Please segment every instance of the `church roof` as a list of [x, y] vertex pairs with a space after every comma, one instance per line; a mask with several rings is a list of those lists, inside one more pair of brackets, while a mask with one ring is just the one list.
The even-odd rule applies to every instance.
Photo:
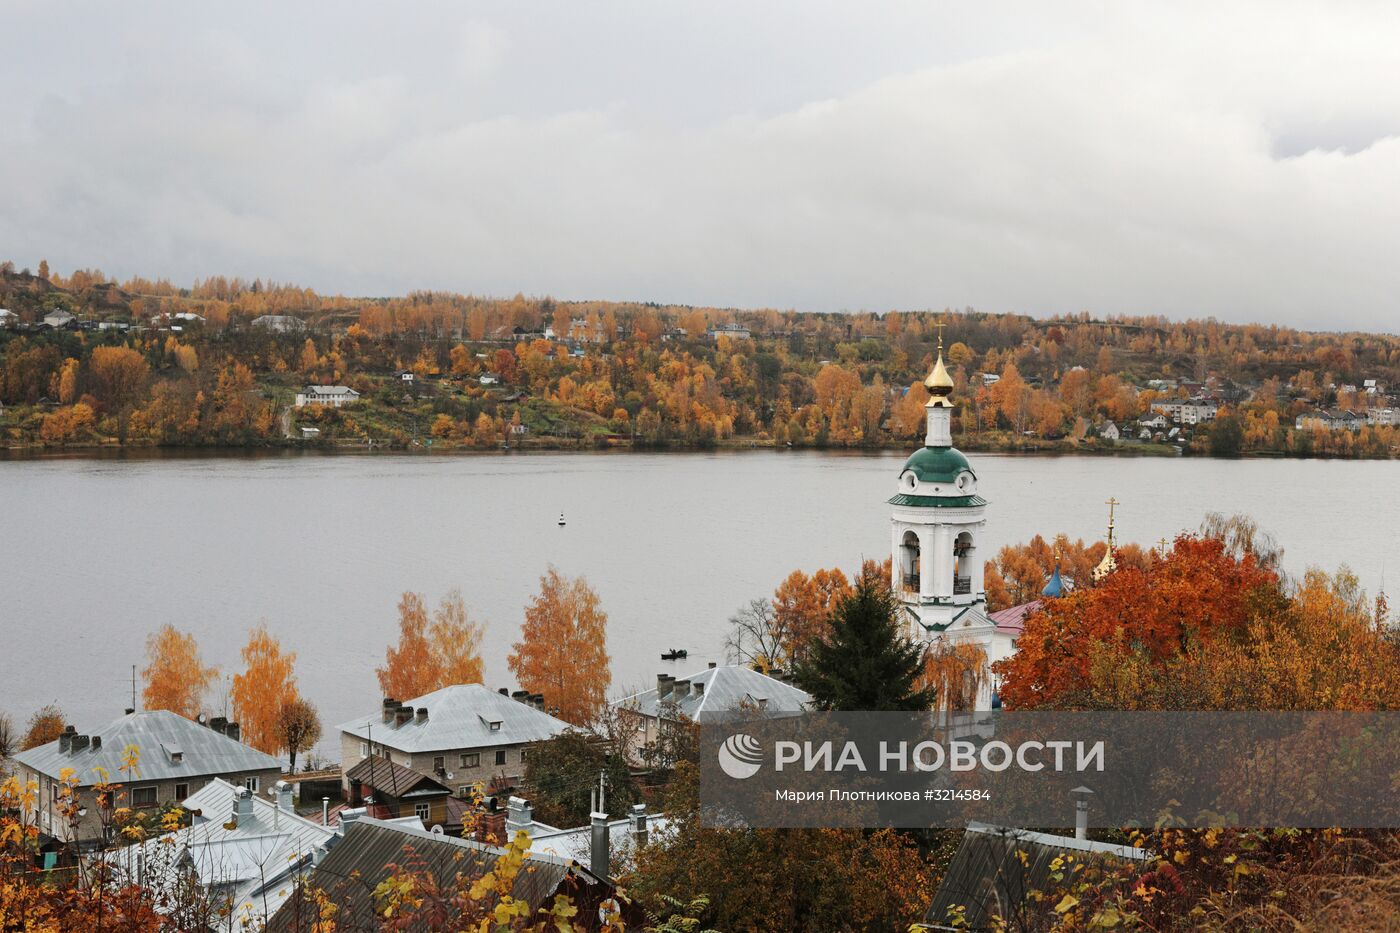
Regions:
[[1042, 605], [1043, 600], [1037, 599], [1022, 604], [990, 613], [989, 617], [996, 627], [997, 631], [1005, 634], [1018, 635], [1023, 631], [1025, 619]]
[[966, 457], [954, 447], [930, 447], [926, 446], [916, 451], [908, 458], [900, 472], [911, 469], [921, 483], [953, 483], [958, 474], [964, 471], [973, 472]]
[[948, 497], [911, 495], [900, 493], [888, 500], [889, 504], [899, 506], [929, 508], [967, 508], [987, 505], [987, 501], [978, 495], [952, 496]]
[[945, 396], [951, 393], [954, 384], [945, 366], [940, 349], [931, 373], [924, 382], [925, 386], [932, 394]]

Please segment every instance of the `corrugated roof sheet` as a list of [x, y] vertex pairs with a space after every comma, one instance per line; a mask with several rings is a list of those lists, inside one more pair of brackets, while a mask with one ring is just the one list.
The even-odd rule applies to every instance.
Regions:
[[[761, 709], [767, 716], [776, 717], [795, 715], [803, 712], [812, 699], [805, 691], [749, 668], [740, 666], [721, 666], [707, 669], [677, 680], [687, 680], [691, 686], [685, 696], [677, 697], [673, 692], [664, 703], [675, 705], [681, 713], [697, 723], [720, 719], [739, 709]], [[655, 717], [663, 704], [655, 688], [623, 699], [615, 705]], [[696, 695], [693, 684], [703, 684], [703, 693]]]
[[[531, 835], [531, 850], [535, 852], [573, 860], [586, 864], [590, 862], [592, 831], [590, 825], [571, 829], [560, 829]], [[612, 820], [608, 825], [610, 853], [615, 867], [619, 856], [631, 854], [634, 841], [630, 819]], [[647, 820], [648, 840], [668, 833], [670, 822], [663, 814], [649, 814]]]
[[[426, 722], [416, 717], [400, 725], [382, 722], [382, 710], [338, 726], [340, 731], [404, 752], [423, 752], [492, 747], [543, 741], [570, 729], [569, 724], [542, 711], [477, 684], [449, 686], [421, 697], [403, 701], [404, 705], [429, 710]], [[491, 722], [501, 723], [497, 732], [490, 729]]]
[[[99, 728], [78, 732], [102, 739], [101, 749], [95, 750], [89, 746], [77, 752], [62, 752], [59, 740], [17, 754], [14, 759], [38, 772], [57, 778], [65, 767], [74, 769], [81, 784], [90, 785], [99, 779], [97, 769], [104, 769], [109, 780], [129, 783], [134, 780], [155, 781], [214, 775], [233, 775], [281, 768], [281, 760], [249, 747], [212, 729], [168, 711], [154, 710], [127, 714]], [[139, 751], [138, 776], [133, 778], [120, 771], [126, 746], [135, 746]], [[179, 749], [181, 761], [173, 761], [166, 749]]]
[[[990, 928], [994, 916], [1013, 917], [1015, 907], [1023, 903], [1030, 891], [1049, 892], [1056, 884], [1050, 880], [1051, 864], [1057, 857], [1069, 855], [1086, 860], [1144, 860], [1149, 856], [1145, 850], [1024, 830], [1003, 828], [974, 823], [969, 826], [925, 916], [925, 923], [947, 925], [956, 908], [961, 908], [963, 921], [968, 929], [983, 930]], [[1018, 853], [1024, 853], [1025, 864]]]
[[[390, 867], [410, 859], [414, 870], [427, 873], [441, 890], [453, 890], [491, 870], [504, 849], [467, 839], [429, 832], [363, 817], [349, 824], [344, 838], [335, 843], [307, 880], [307, 886], [324, 892], [337, 906], [336, 929], [376, 929], [378, 920], [374, 915], [373, 888], [392, 873]], [[560, 858], [531, 854], [516, 880], [511, 894], [536, 909], [552, 900], [557, 891], [593, 891], [594, 897], [583, 896], [584, 903], [595, 903], [598, 890], [608, 890], [582, 867]], [[308, 929], [316, 908], [295, 895], [269, 920], [265, 933]], [[408, 933], [427, 933], [440, 928], [427, 916], [417, 915], [403, 928]], [[577, 919], [586, 925], [590, 918], [585, 908]]]

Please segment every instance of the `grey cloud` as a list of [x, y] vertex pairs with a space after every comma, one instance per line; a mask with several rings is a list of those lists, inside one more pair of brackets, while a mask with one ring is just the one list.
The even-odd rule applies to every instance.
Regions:
[[1400, 26], [1387, 8], [1364, 6], [1056, 6], [1053, 20], [1036, 5], [1003, 5], [963, 14], [924, 4], [524, 4], [508, 5], [349, 6], [246, 7], [236, 20], [192, 8], [6, 5], [3, 16], [37, 38], [0, 67], [16, 113], [0, 141], [0, 167], [10, 192], [0, 203], [0, 256], [187, 280], [211, 273], [259, 275], [347, 293], [392, 294], [421, 287], [825, 310], [974, 306], [997, 311], [1143, 313], [1396, 330], [1394, 252], [1400, 225], [1400, 77], [1389, 64]]

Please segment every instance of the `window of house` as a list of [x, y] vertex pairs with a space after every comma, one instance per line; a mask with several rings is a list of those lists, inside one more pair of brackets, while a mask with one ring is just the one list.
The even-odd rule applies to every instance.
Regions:
[[175, 786], [175, 799], [180, 802], [183, 802], [189, 795], [189, 783], [177, 783]]
[[426, 824], [430, 816], [430, 806], [426, 803], [415, 804], [415, 815]]
[[251, 792], [253, 793], [257, 793], [259, 789], [259, 778], [255, 775], [248, 775], [243, 780], [243, 786]]
[[131, 802], [133, 807], [140, 808], [153, 807], [157, 805], [157, 787], [153, 785], [132, 788], [131, 794]]
[[463, 798], [471, 797], [472, 785], [460, 785], [457, 789], [457, 796]]
[[501, 728], [502, 723], [499, 721], [493, 721], [489, 723], [489, 728], [491, 732], [499, 732]]
[[504, 765], [506, 762], [506, 750], [502, 749], [495, 752], [495, 765]]
[[369, 745], [365, 742], [359, 742], [360, 756], [364, 758], [369, 756]]
[[470, 753], [460, 755], [460, 766], [463, 768], [475, 768], [479, 766], [480, 762], [480, 757], [479, 753]]
[[440, 772], [445, 771], [445, 756], [435, 756], [433, 759], [433, 768], [435, 772]]
[[520, 760], [522, 763], [526, 761], [527, 755], [527, 749], [521, 749], [520, 754]]

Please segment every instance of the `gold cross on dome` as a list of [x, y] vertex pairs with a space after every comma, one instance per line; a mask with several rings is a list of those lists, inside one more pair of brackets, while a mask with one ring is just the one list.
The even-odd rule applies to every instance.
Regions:
[[937, 339], [938, 341], [937, 345], [940, 352], [943, 348], [943, 330], [946, 325], [944, 322], [940, 321], [934, 325], [938, 331]]

